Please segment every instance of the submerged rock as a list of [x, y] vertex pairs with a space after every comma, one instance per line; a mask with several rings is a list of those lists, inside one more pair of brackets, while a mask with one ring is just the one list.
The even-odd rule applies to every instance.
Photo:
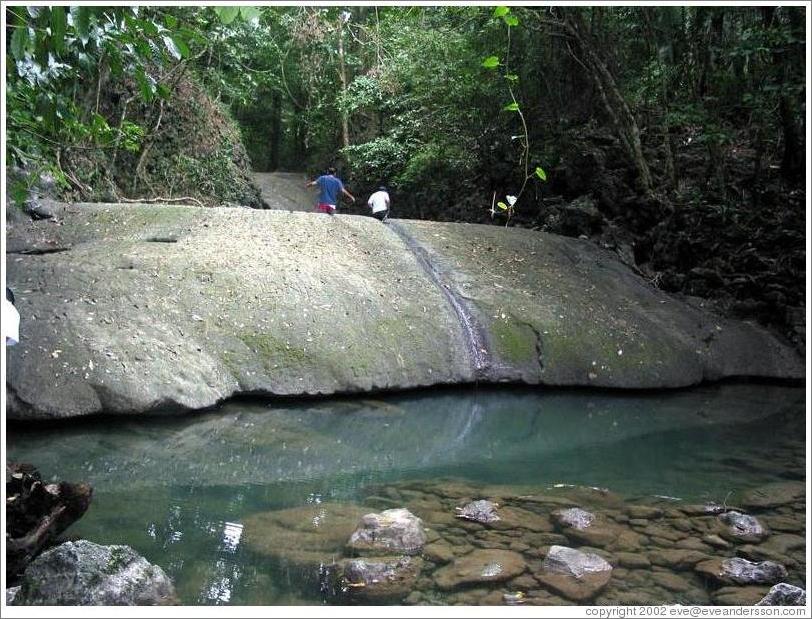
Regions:
[[526, 566], [523, 556], [515, 551], [492, 549], [477, 549], [457, 559], [451, 564], [441, 568], [435, 572], [434, 579], [437, 586], [443, 590], [449, 590], [464, 586], [471, 586], [482, 583], [507, 581], [525, 572]]
[[719, 520], [728, 526], [720, 531], [721, 535], [730, 541], [756, 543], [767, 537], [768, 533], [758, 519], [752, 516], [735, 511], [730, 511], [720, 515]]
[[406, 597], [414, 588], [422, 567], [422, 561], [419, 557], [404, 556], [399, 558], [387, 557], [374, 557], [347, 559], [338, 564], [338, 571], [342, 590], [352, 597], [375, 601], [394, 601]]
[[454, 550], [451, 545], [445, 542], [434, 542], [423, 547], [423, 557], [428, 560], [438, 564], [444, 564], [453, 560], [455, 555]]
[[789, 481], [783, 481], [781, 482], [775, 482], [747, 491], [742, 495], [740, 503], [744, 507], [752, 509], [763, 509], [804, 500], [806, 493], [806, 487], [803, 482]]
[[462, 508], [457, 508], [457, 512], [456, 517], [467, 520], [478, 522], [485, 524], [496, 522], [500, 520], [500, 516], [496, 512], [498, 505], [488, 500], [478, 500], [467, 504]]
[[20, 589], [14, 601], [14, 605], [163, 605], [176, 603], [174, 586], [161, 568], [151, 564], [128, 546], [104, 546], [83, 540], [76, 542], [67, 542], [45, 552], [32, 562], [25, 571]]
[[597, 554], [583, 552], [575, 549], [559, 546], [552, 546], [542, 564], [542, 571], [535, 576], [539, 581], [557, 593], [571, 600], [580, 602], [588, 600], [594, 597], [607, 585], [611, 578], [613, 568], [609, 563]]
[[712, 599], [715, 604], [725, 606], [752, 606], [764, 597], [767, 592], [767, 586], [725, 586], [715, 591], [711, 595]]
[[585, 529], [592, 525], [595, 518], [594, 514], [580, 508], [568, 508], [570, 509], [557, 510], [552, 514], [555, 521], [562, 527], [569, 527], [581, 530]]
[[806, 606], [806, 594], [805, 590], [787, 583], [778, 583], [772, 587], [767, 595], [755, 604], [759, 606]]
[[380, 513], [370, 513], [363, 516], [358, 527], [352, 534], [347, 545], [348, 549], [358, 554], [399, 554], [414, 555], [420, 553], [427, 540], [422, 520], [407, 510], [401, 508], [386, 510]]
[[348, 538], [352, 533], [360, 518], [370, 509], [350, 504], [336, 503], [320, 503], [280, 510], [259, 513], [246, 517], [243, 521], [244, 528], [243, 543], [255, 552], [272, 557], [295, 566], [316, 569], [322, 564], [329, 565], [339, 558]]
[[[556, 510], [550, 515], [563, 534], [576, 541], [589, 546], [604, 547], [616, 543], [624, 529], [608, 521], [603, 517], [598, 517], [591, 512], [576, 507], [566, 509]], [[630, 550], [634, 545], [629, 546], [630, 539], [626, 536], [622, 550]]]
[[698, 573], [709, 577], [723, 584], [753, 585], [758, 584], [771, 584], [776, 583], [787, 577], [787, 569], [782, 565], [772, 561], [752, 562], [739, 557], [721, 559], [717, 558], [698, 563], [695, 568]]
[[650, 561], [653, 565], [669, 568], [676, 571], [689, 570], [699, 563], [708, 559], [708, 555], [700, 551], [688, 549], [673, 549], [661, 548], [649, 552], [648, 557]]

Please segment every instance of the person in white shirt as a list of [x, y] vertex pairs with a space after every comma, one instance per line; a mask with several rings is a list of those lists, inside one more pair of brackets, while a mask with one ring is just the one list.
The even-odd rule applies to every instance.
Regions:
[[370, 196], [367, 203], [372, 211], [372, 216], [384, 223], [387, 218], [389, 213], [390, 203], [390, 198], [386, 186], [380, 186], [377, 191]]
[[19, 329], [20, 317], [14, 305], [14, 295], [8, 287], [6, 289], [6, 296], [3, 301], [2, 316], [2, 330], [6, 346], [12, 346], [18, 343], [19, 339]]

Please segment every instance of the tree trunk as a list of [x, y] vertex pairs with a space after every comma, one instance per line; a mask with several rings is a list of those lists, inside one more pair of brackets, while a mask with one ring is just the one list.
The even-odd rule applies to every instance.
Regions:
[[667, 68], [661, 56], [660, 47], [653, 24], [650, 9], [643, 8], [643, 15], [649, 46], [649, 53], [655, 57], [660, 74], [660, 80], [661, 112], [662, 116], [661, 125], [667, 185], [669, 189], [675, 189], [677, 184], [676, 175], [669, 123], [669, 103], [667, 77]]
[[276, 90], [272, 95], [271, 107], [270, 130], [270, 146], [268, 164], [268, 171], [276, 171], [279, 166], [279, 159], [282, 136], [281, 127], [281, 96]]
[[614, 78], [587, 35], [581, 15], [577, 10], [567, 12], [564, 24], [568, 32], [572, 35], [581, 51], [585, 66], [588, 69], [606, 110], [615, 128], [616, 133], [630, 161], [635, 167], [637, 187], [642, 194], [649, 196], [652, 192], [652, 181], [650, 171], [643, 152], [639, 128], [635, 118], [625, 99], [620, 91]]
[[[339, 76], [342, 94], [346, 98], [347, 88], [347, 78], [345, 58], [344, 45], [343, 20], [339, 19], [338, 53], [339, 61]], [[350, 145], [349, 130], [349, 122], [347, 110], [342, 106], [341, 113], [342, 137], [342, 146], [345, 148]]]

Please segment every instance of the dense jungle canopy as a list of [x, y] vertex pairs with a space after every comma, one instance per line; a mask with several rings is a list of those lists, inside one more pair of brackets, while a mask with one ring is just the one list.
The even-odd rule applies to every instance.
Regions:
[[715, 300], [721, 310], [775, 325], [799, 344], [803, 344], [805, 65], [804, 6], [382, 7], [234, 7], [6, 6], [6, 159], [11, 197], [22, 203], [45, 174], [60, 199], [105, 201], [187, 196], [202, 204], [263, 206], [250, 171], [318, 171], [335, 164], [348, 186], [363, 196], [382, 182], [391, 187], [395, 216], [525, 226], [586, 238], [614, 251], [658, 287]]

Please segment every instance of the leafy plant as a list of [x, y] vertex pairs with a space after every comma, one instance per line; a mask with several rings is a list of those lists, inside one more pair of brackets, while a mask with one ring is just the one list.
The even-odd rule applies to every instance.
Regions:
[[[514, 88], [519, 82], [519, 76], [510, 71], [511, 37], [511, 28], [519, 27], [520, 21], [516, 15], [512, 13], [511, 8], [506, 6], [497, 6], [492, 13], [492, 19], [499, 21], [505, 25], [507, 38], [504, 63], [495, 55], [488, 56], [482, 60], [481, 65], [486, 69], [494, 71], [502, 67], [503, 71], [501, 75], [510, 98], [509, 102], [502, 107], [503, 111], [518, 113], [521, 123], [522, 133], [519, 137], [522, 147], [522, 152], [519, 165], [523, 165], [523, 178], [522, 183], [516, 195], [509, 195], [502, 201], [495, 202], [495, 207], [507, 214], [506, 226], [514, 213], [514, 206], [525, 191], [528, 181], [534, 176], [542, 181], [546, 181], [546, 172], [540, 167], [536, 167], [534, 172], [530, 172], [530, 140], [526, 117], [517, 99]], [[492, 205], [490, 213], [493, 219], [497, 212]]]

